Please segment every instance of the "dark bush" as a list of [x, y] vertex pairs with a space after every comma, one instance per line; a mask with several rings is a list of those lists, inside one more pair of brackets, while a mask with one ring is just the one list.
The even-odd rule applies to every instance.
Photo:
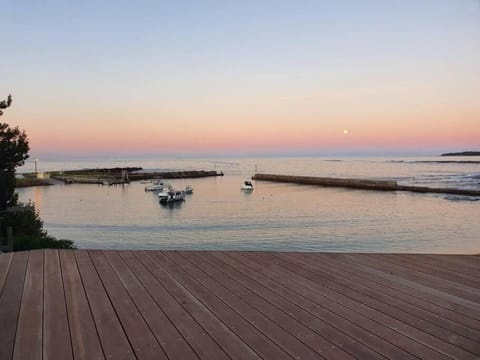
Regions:
[[12, 209], [4, 215], [4, 226], [11, 226], [13, 229], [14, 251], [45, 248], [66, 249], [75, 249], [74, 242], [70, 240], [57, 239], [49, 235], [45, 229], [43, 229], [43, 222], [40, 218], [39, 213], [35, 211], [35, 206], [22, 204]]

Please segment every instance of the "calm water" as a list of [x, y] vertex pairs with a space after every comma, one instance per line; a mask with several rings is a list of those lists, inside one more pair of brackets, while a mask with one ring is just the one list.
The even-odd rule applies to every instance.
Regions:
[[[156, 194], [144, 191], [145, 184], [135, 182], [125, 186], [82, 185], [78, 184], [19, 189], [20, 201], [35, 201], [48, 232], [55, 237], [73, 239], [80, 248], [147, 249], [203, 249], [396, 252], [480, 253], [480, 199], [457, 196], [374, 192], [254, 181], [254, 193], [245, 193], [240, 190], [241, 181], [249, 178], [255, 171], [285, 174], [394, 179], [405, 184], [480, 189], [480, 158], [428, 158], [292, 158], [200, 160], [177, 159], [159, 160], [136, 159], [121, 161], [107, 159], [103, 161], [39, 162], [40, 171], [122, 166], [140, 166], [147, 170], [215, 169], [224, 171], [225, 177], [168, 181], [176, 188], [182, 188], [188, 183], [194, 187], [194, 194], [187, 196], [186, 201], [170, 208], [159, 205]], [[439, 163], [439, 161], [475, 161], [479, 163]], [[31, 171], [34, 163], [28, 163], [22, 171]]]

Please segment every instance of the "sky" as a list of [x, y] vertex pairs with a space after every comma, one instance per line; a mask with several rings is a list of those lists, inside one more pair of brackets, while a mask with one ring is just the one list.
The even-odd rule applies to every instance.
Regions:
[[63, 155], [222, 154], [434, 154], [445, 151], [480, 150], [480, 0], [330, 1], [261, 1], [182, 1], [0, 0], [0, 101], [12, 93], [14, 102], [0, 120], [26, 130], [30, 140], [32, 156]]

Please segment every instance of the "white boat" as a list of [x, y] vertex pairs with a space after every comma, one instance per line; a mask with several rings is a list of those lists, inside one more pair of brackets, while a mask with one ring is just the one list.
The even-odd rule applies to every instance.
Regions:
[[163, 197], [159, 199], [160, 204], [165, 205], [177, 202], [182, 201], [185, 199], [185, 191], [183, 190], [179, 191], [171, 190], [168, 193], [167, 197]]
[[253, 184], [249, 181], [244, 181], [244, 182], [241, 187], [242, 190], [251, 191], [254, 189], [253, 186]]
[[193, 192], [193, 187], [190, 185], [186, 185], [185, 190], [184, 190], [186, 194], [192, 194]]
[[158, 195], [159, 199], [166, 198], [168, 197], [170, 192], [174, 191], [172, 185], [168, 184], [164, 184], [164, 189], [162, 191], [158, 192]]
[[160, 191], [158, 194], [159, 199], [166, 198], [169, 196], [169, 191], [168, 191], [162, 190], [164, 191]]
[[155, 181], [150, 185], [147, 185], [144, 190], [147, 191], [163, 191], [164, 187], [164, 185], [163, 181], [159, 180]]

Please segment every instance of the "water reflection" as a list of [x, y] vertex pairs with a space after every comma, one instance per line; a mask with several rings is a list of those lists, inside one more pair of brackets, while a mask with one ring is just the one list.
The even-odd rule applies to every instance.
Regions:
[[161, 207], [164, 208], [171, 210], [178, 209], [182, 207], [184, 203], [184, 201], [175, 201], [177, 202], [172, 202], [164, 204], [160, 204]]
[[[134, 183], [125, 186], [77, 185], [29, 188], [19, 189], [20, 201], [35, 200], [48, 232], [57, 237], [71, 239], [83, 248], [162, 249], [290, 250], [305, 251], [368, 251], [413, 252], [480, 252], [478, 241], [480, 226], [477, 218], [480, 202], [462, 200], [435, 195], [373, 192], [265, 182], [255, 182], [253, 193], [239, 190], [247, 175], [240, 170], [238, 175], [227, 175], [223, 177], [170, 181], [175, 188], [182, 189], [189, 183], [194, 187], [195, 193], [186, 197], [185, 201], [165, 206], [160, 205], [157, 194], [144, 191], [144, 184]], [[295, 162], [283, 163], [292, 173], [307, 165]], [[359, 164], [355, 162], [348, 164], [343, 176]], [[327, 162], [332, 165], [331, 171], [344, 162]], [[389, 163], [384, 173], [392, 171], [389, 166], [408, 166]], [[275, 169], [276, 159], [267, 166]], [[321, 172], [318, 168], [309, 171]], [[364, 161], [362, 171], [366, 172]]]
[[33, 202], [35, 203], [37, 210], [41, 209], [42, 205], [42, 196], [43, 192], [41, 188], [42, 187], [34, 187], [33, 190]]

